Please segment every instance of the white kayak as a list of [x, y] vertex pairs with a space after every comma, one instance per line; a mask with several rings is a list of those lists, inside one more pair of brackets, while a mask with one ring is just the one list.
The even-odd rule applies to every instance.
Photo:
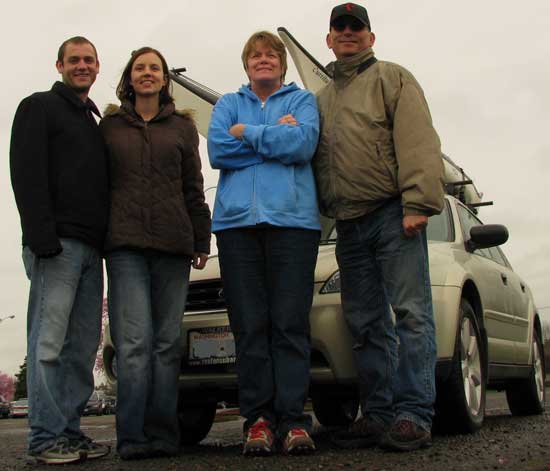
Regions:
[[[173, 94], [177, 108], [187, 108], [193, 110], [198, 130], [201, 135], [207, 138], [211, 112], [215, 104], [222, 95], [217, 92], [183, 74], [186, 69], [174, 69], [170, 72], [173, 83]], [[279, 27], [277, 31], [294, 62], [305, 88], [315, 93], [332, 80], [326, 69], [283, 27]], [[464, 172], [462, 168], [457, 165], [446, 155], [442, 154], [444, 165], [444, 182], [448, 193], [458, 198], [467, 205], [476, 205], [481, 203], [482, 194], [476, 188], [472, 181]]]

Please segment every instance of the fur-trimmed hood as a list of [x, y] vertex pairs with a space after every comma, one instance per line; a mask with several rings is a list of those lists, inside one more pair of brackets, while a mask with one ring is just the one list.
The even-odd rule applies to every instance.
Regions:
[[[104, 117], [108, 117], [123, 114], [133, 115], [134, 118], [141, 119], [135, 111], [134, 105], [129, 101], [123, 101], [121, 105], [112, 104], [108, 104], [105, 109], [103, 115]], [[162, 106], [157, 116], [152, 119], [162, 118], [172, 114], [191, 120], [194, 124], [194, 110], [190, 109], [176, 109], [174, 103], [170, 103]]]

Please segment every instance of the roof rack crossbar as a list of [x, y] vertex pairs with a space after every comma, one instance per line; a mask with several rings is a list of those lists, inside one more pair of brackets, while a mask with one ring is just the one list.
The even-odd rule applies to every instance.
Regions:
[[489, 206], [493, 205], [493, 201], [486, 201], [488, 202], [470, 203], [466, 205], [471, 208], [476, 208], [482, 206]]
[[473, 184], [473, 182], [471, 179], [467, 179], [467, 180], [458, 181], [454, 182], [450, 182], [446, 183], [446, 185], [455, 186], [463, 186]]

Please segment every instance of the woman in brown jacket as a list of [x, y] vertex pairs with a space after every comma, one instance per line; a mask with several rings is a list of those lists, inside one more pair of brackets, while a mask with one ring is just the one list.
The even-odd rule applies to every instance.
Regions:
[[179, 453], [179, 435], [177, 417], [178, 378], [180, 363], [180, 329], [188, 287], [190, 266], [201, 270], [205, 265], [210, 248], [210, 212], [204, 198], [197, 130], [189, 114], [176, 111], [170, 91], [170, 77], [165, 59], [157, 50], [145, 47], [134, 52], [124, 70], [117, 89], [121, 107], [110, 105], [100, 125], [109, 151], [111, 195], [110, 218], [106, 242], [110, 328], [117, 356], [117, 449], [121, 459], [133, 459], [157, 455], [173, 455]]

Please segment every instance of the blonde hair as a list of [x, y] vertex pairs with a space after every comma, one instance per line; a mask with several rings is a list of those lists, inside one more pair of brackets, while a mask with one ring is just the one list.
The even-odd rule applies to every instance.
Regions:
[[271, 48], [278, 54], [281, 64], [281, 82], [283, 82], [287, 71], [287, 58], [286, 49], [283, 42], [279, 38], [279, 37], [267, 31], [260, 31], [253, 34], [246, 42], [242, 52], [241, 58], [245, 70], [247, 73], [247, 62], [248, 58], [255, 49], [258, 42], [262, 43], [266, 46]]

